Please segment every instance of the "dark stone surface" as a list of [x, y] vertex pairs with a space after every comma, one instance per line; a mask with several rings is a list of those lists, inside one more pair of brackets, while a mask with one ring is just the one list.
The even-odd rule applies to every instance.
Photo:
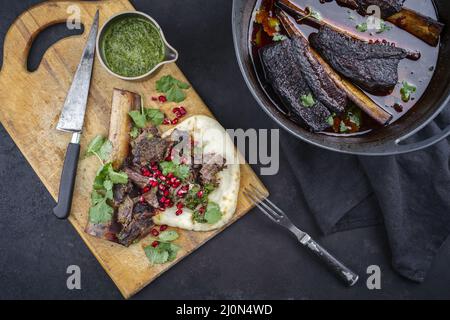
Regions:
[[[351, 289], [345, 288], [304, 250], [283, 230], [273, 226], [264, 216], [255, 210], [167, 272], [135, 296], [135, 299], [314, 299], [319, 298], [348, 299], [450, 298], [448, 286], [450, 282], [450, 242], [446, 243], [434, 263], [427, 280], [420, 286], [396, 275], [390, 266], [390, 253], [382, 227], [361, 229], [322, 237], [305, 205], [283, 155], [281, 155], [280, 173], [275, 176], [261, 177], [272, 193], [272, 199], [288, 212], [294, 221], [314, 236], [317, 240], [361, 275], [361, 281]], [[54, 202], [5, 130], [0, 127], [0, 298], [75, 299], [89, 299], [96, 298], [121, 299], [120, 293], [69, 223], [55, 219], [51, 212]], [[235, 59], [231, 30], [231, 0], [202, 0], [180, 1], [159, 0], [149, 1], [132, 1], [136, 8], [153, 16], [162, 25], [168, 39], [181, 53], [178, 64], [223, 125], [228, 128], [271, 128], [276, 126], [260, 109], [245, 86]], [[0, 1], [0, 42], [16, 16], [31, 5], [40, 1]], [[382, 272], [382, 289], [371, 291], [366, 288], [366, 268], [373, 264], [380, 265]], [[79, 265], [82, 273], [82, 289], [70, 291], [66, 287], [66, 268], [70, 265]], [[48, 31], [49, 39], [41, 41], [48, 43], [57, 38], [56, 32]], [[281, 132], [281, 142], [286, 133]]]

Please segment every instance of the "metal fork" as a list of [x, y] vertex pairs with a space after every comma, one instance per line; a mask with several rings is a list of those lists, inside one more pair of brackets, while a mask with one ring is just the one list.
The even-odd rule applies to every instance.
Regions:
[[347, 267], [322, 247], [305, 232], [296, 227], [290, 220], [285, 213], [272, 202], [259, 190], [254, 186], [250, 184], [250, 188], [244, 188], [243, 192], [249, 201], [258, 207], [268, 218], [277, 224], [284, 227], [293, 233], [301, 244], [322, 260], [331, 271], [349, 287], [353, 286], [358, 280], [359, 276]]

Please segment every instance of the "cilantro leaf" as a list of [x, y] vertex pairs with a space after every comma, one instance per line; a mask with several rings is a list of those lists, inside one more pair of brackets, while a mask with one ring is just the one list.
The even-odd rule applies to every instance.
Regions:
[[177, 102], [177, 103], [181, 102], [186, 99], [186, 95], [177, 85], [174, 85], [166, 92], [166, 96], [168, 100], [168, 101]]
[[105, 139], [105, 138], [99, 135], [98, 135], [93, 139], [92, 139], [87, 148], [86, 155], [86, 156], [90, 156], [93, 155], [98, 152], [104, 143]]
[[161, 250], [165, 250], [168, 254], [168, 256], [167, 261], [169, 262], [174, 260], [175, 259], [180, 248], [179, 246], [172, 243], [166, 243], [162, 242], [164, 243], [160, 243], [158, 247]]
[[416, 86], [413, 85], [406, 81], [403, 81], [402, 84], [402, 88], [400, 89], [401, 97], [404, 102], [409, 102], [409, 101], [411, 98], [411, 94], [417, 91]]
[[104, 199], [103, 195], [102, 195], [96, 191], [94, 191], [96, 190], [92, 191], [91, 196], [91, 204], [94, 205], [98, 204], [98, 203]]
[[156, 88], [158, 92], [162, 92], [164, 93], [168, 91], [173, 85], [173, 81], [174, 79], [172, 76], [168, 75], [161, 77], [156, 83]]
[[144, 251], [149, 261], [152, 265], [157, 264], [163, 264], [168, 261], [169, 256], [169, 252], [166, 250], [161, 250], [161, 244], [155, 248], [151, 246], [144, 247]]
[[141, 113], [140, 111], [134, 110], [135, 111], [130, 111], [129, 114], [133, 121], [136, 127], [140, 128], [144, 128], [146, 125], [146, 118], [145, 114]]
[[391, 30], [391, 26], [387, 25], [385, 21], [380, 19], [380, 22], [376, 31], [376, 33], [380, 34], [381, 33], [386, 32], [384, 31], [389, 31]]
[[345, 132], [349, 131], [349, 129], [344, 122], [345, 121], [341, 121], [340, 124], [340, 125], [339, 129], [341, 133], [345, 133]]
[[133, 137], [133, 139], [137, 137], [138, 137], [139, 133], [140, 133], [139, 128], [138, 128], [134, 126], [133, 126], [130, 131], [130, 135], [132, 139]]
[[112, 144], [110, 141], [103, 137], [99, 135], [97, 135], [89, 144], [86, 151], [86, 156], [88, 157], [94, 155], [96, 155], [102, 162], [107, 160], [109, 157], [112, 150]]
[[97, 154], [100, 159], [104, 161], [105, 161], [109, 158], [113, 147], [111, 141], [107, 140], [105, 140], [101, 147], [98, 151]]
[[164, 113], [157, 109], [146, 108], [144, 111], [148, 122], [149, 120], [153, 125], [157, 126], [162, 124], [165, 118]]
[[164, 161], [159, 164], [161, 168], [163, 175], [167, 175], [168, 173], [172, 173], [177, 177], [183, 180], [189, 177], [190, 171], [189, 166], [184, 164], [175, 164], [174, 162], [170, 161]]
[[361, 127], [361, 119], [362, 115], [361, 114], [361, 110], [356, 108], [352, 108], [352, 109], [348, 111], [348, 115], [349, 121], [356, 125], [358, 128]]
[[176, 231], [172, 230], [168, 230], [161, 232], [158, 238], [162, 241], [164, 242], [168, 242], [173, 241], [177, 239], [178, 239], [179, 235]]
[[89, 221], [95, 224], [105, 223], [111, 221], [114, 209], [108, 205], [105, 198], [89, 209]]
[[158, 92], [165, 93], [168, 101], [177, 102], [182, 102], [186, 97], [185, 91], [182, 91], [190, 88], [189, 84], [180, 81], [176, 79], [169, 75], [167, 75], [160, 78], [156, 83], [156, 88]]
[[93, 185], [94, 189], [98, 190], [100, 189], [104, 189], [104, 183], [108, 175], [108, 169], [111, 164], [109, 163], [104, 165], [97, 171], [97, 172], [96, 176], [94, 180], [94, 184]]
[[282, 41], [286, 39], [287, 39], [287, 37], [281, 34], [275, 34], [272, 39], [272, 40], [276, 42], [278, 41]]
[[333, 126], [334, 124], [334, 116], [332, 115], [330, 115], [326, 120], [329, 126]]
[[112, 165], [108, 167], [108, 172], [109, 178], [110, 178], [112, 183], [117, 184], [126, 184], [128, 181], [128, 175], [124, 172], [117, 172], [113, 170]]
[[213, 224], [219, 221], [222, 217], [222, 213], [221, 213], [219, 205], [217, 203], [210, 201], [207, 206], [206, 211], [204, 217], [208, 224]]
[[300, 99], [301, 104], [305, 107], [312, 107], [315, 103], [315, 101], [313, 96], [310, 92], [308, 95], [302, 95]]
[[112, 190], [113, 186], [113, 184], [111, 180], [105, 180], [103, 184], [103, 185], [105, 189], [105, 190], [109, 191], [107, 190]]
[[357, 31], [362, 32], [366, 32], [368, 30], [368, 26], [367, 22], [362, 23], [357, 25], [356, 26]]

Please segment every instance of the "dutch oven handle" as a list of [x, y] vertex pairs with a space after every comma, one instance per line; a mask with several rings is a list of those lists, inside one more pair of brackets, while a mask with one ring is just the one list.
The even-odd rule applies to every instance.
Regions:
[[445, 129], [431, 137], [424, 140], [408, 144], [402, 144], [400, 143], [412, 136], [424, 128], [422, 127], [406, 135], [399, 138], [399, 139], [395, 140], [393, 148], [397, 154], [407, 153], [421, 150], [429, 147], [441, 141], [450, 136], [450, 124]]

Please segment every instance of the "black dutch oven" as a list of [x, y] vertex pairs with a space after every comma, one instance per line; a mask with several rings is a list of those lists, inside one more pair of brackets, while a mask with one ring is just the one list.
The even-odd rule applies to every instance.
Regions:
[[447, 29], [450, 24], [450, 0], [438, 0], [434, 1], [436, 7], [439, 14], [439, 18], [446, 26], [442, 34], [439, 57], [435, 73], [429, 87], [414, 108], [414, 112], [409, 112], [400, 119], [387, 127], [362, 135], [351, 137], [341, 137], [312, 133], [287, 118], [266, 94], [260, 85], [251, 60], [248, 43], [250, 26], [253, 10], [257, 0], [233, 0], [232, 20], [234, 43], [238, 61], [241, 71], [250, 90], [259, 104], [279, 125], [298, 138], [319, 147], [338, 152], [363, 155], [389, 155], [400, 154], [424, 149], [444, 139], [450, 135], [450, 125], [436, 135], [425, 140], [410, 144], [402, 143], [406, 139], [410, 137], [422, 129], [434, 119], [450, 103], [450, 34]]

